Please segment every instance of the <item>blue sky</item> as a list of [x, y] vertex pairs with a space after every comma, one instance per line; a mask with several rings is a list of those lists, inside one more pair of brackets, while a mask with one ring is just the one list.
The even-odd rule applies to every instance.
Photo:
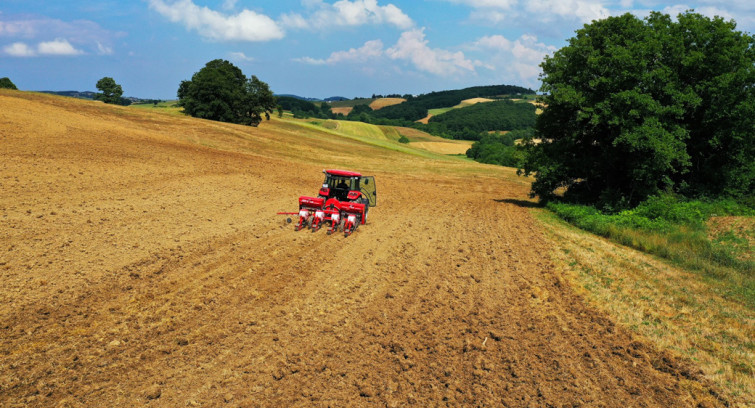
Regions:
[[674, 15], [690, 8], [709, 16], [717, 15], [737, 21], [739, 31], [755, 32], [755, 1], [721, 1], [713, 0], [672, 2], [619, 0], [411, 0], [168, 0], [98, 1], [76, 0], [47, 1], [35, 0], [1, 0], [0, 5], [0, 77], [8, 76], [21, 90], [95, 90], [97, 80], [108, 75], [123, 87], [125, 96], [174, 99], [178, 85], [213, 59], [227, 59], [239, 67], [247, 76], [256, 75], [276, 92], [323, 98], [335, 95], [349, 97], [396, 93], [421, 93], [479, 85], [508, 84], [538, 88], [539, 64], [544, 56], [562, 47], [575, 31], [592, 20], [629, 12], [644, 17], [651, 9]]

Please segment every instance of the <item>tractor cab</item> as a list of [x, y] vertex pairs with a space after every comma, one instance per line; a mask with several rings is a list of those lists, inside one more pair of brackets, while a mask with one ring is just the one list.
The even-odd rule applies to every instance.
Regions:
[[319, 193], [319, 197], [327, 200], [335, 198], [337, 200], [343, 202], [356, 202], [361, 203], [369, 207], [373, 207], [377, 205], [376, 196], [376, 189], [374, 176], [363, 176], [359, 173], [341, 170], [324, 170], [325, 175], [325, 179]]

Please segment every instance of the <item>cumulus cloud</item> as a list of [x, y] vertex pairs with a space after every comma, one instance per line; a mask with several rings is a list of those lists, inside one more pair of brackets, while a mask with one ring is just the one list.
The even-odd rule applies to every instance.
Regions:
[[36, 33], [34, 21], [0, 21], [0, 36], [11, 37], [31, 38]]
[[340, 63], [364, 63], [382, 59], [386, 61], [391, 60], [408, 62], [420, 71], [426, 72], [440, 76], [449, 76], [461, 73], [474, 73], [476, 68], [483, 65], [481, 62], [467, 59], [461, 51], [454, 52], [446, 50], [429, 47], [423, 28], [403, 32], [396, 44], [386, 50], [382, 41], [378, 40], [369, 41], [359, 48], [354, 48], [344, 51], [338, 51], [331, 53], [327, 59], [318, 59], [310, 57], [297, 58], [295, 61], [312, 65], [332, 65]]
[[[17, 56], [27, 56], [40, 54], [47, 55], [79, 55], [89, 53], [104, 55], [113, 54], [113, 43], [115, 39], [126, 35], [125, 33], [112, 31], [104, 29], [94, 22], [86, 20], [65, 21], [57, 19], [36, 16], [19, 18], [7, 17], [0, 13], [0, 37], [19, 39], [24, 40], [5, 47], [7, 54]], [[30, 46], [29, 43], [36, 43], [36, 46]], [[24, 52], [23, 46], [29, 50]]]
[[582, 22], [589, 22], [593, 20], [605, 18], [610, 15], [609, 10], [603, 6], [602, 1], [588, 0], [561, 0], [557, 1], [549, 0], [530, 0], [525, 3], [525, 9], [529, 14], [541, 17], [541, 21], [547, 22], [562, 19], [576, 19]]
[[55, 39], [57, 40], [37, 43], [36, 49], [23, 42], [17, 42], [2, 48], [7, 55], [15, 57], [53, 56], [74, 56], [84, 54], [84, 52], [75, 48], [70, 42], [64, 39]]
[[373, 40], [371, 41], [367, 41], [361, 48], [352, 48], [346, 51], [338, 51], [334, 52], [326, 59], [316, 59], [309, 57], [305, 57], [297, 59], [295, 61], [313, 65], [323, 65], [328, 64], [330, 65], [347, 62], [363, 63], [369, 60], [378, 58], [384, 55], [383, 48], [383, 42], [380, 40]]
[[476, 8], [486, 8], [507, 9], [511, 8], [517, 4], [517, 0], [447, 0], [453, 3], [460, 4], [464, 4]]
[[191, 0], [180, 0], [168, 3], [162, 0], [149, 0], [150, 8], [168, 18], [171, 22], [183, 24], [187, 29], [196, 31], [204, 38], [219, 41], [243, 41], [258, 42], [279, 39], [284, 37], [284, 31], [274, 20], [267, 16], [245, 9], [235, 15], [226, 15], [208, 8], [198, 6]]
[[369, 24], [389, 24], [404, 30], [414, 26], [413, 20], [400, 9], [392, 4], [380, 6], [376, 0], [339, 0], [332, 4], [328, 4], [321, 0], [304, 0], [302, 4], [311, 11], [306, 16], [298, 13], [283, 14], [280, 21], [283, 26], [294, 28], [320, 30], [332, 27], [359, 26]]
[[597, 0], [446, 0], [454, 3], [466, 5], [474, 9], [470, 14], [471, 19], [487, 21], [496, 24], [504, 22], [514, 22], [521, 21], [547, 23], [558, 21], [579, 21], [585, 23], [597, 19], [608, 17], [611, 13], [604, 5], [605, 1]]
[[479, 39], [472, 44], [471, 48], [483, 52], [489, 56], [493, 69], [509, 77], [513, 76], [531, 86], [535, 85], [541, 71], [539, 65], [544, 60], [545, 56], [554, 53], [557, 48], [538, 41], [536, 36], [525, 34], [514, 40], [510, 40], [501, 35], [486, 36]]
[[17, 42], [6, 46], [3, 48], [4, 52], [10, 56], [17, 57], [30, 57], [36, 55], [35, 51], [26, 44], [22, 42]]
[[488, 49], [497, 50], [504, 50], [509, 51], [513, 46], [513, 42], [500, 35], [494, 35], [481, 38], [474, 43], [477, 47]]
[[424, 32], [424, 28], [407, 31], [403, 33], [397, 43], [386, 51], [386, 55], [390, 58], [396, 60], [404, 60], [409, 61], [419, 70], [442, 76], [448, 76], [464, 72], [475, 72], [475, 66], [481, 63], [467, 59], [461, 51], [453, 52], [441, 49], [434, 49], [429, 47]]
[[67, 40], [63, 39], [57, 39], [53, 41], [42, 42], [38, 44], [38, 51], [40, 55], [65, 56], [71, 56], [83, 54], [83, 52], [73, 47]]
[[246, 55], [242, 52], [232, 52], [229, 54], [231, 58], [232, 59], [237, 61], [250, 62], [254, 61], [254, 58]]

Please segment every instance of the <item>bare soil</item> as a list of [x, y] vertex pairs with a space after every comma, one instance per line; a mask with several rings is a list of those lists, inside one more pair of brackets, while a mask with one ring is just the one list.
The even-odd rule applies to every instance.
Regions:
[[[256, 129], [55, 97], [2, 90], [0, 104], [0, 407], [354, 406], [667, 407], [722, 406], [724, 402], [696, 369], [636, 338], [589, 305], [567, 285], [549, 255], [551, 245], [529, 213], [528, 184], [508, 180], [506, 170], [464, 162], [431, 161], [304, 129], [277, 119]], [[298, 195], [315, 194], [325, 167], [345, 167], [377, 176], [379, 206], [370, 211], [368, 222], [349, 237], [295, 231], [276, 211], [295, 210]]]

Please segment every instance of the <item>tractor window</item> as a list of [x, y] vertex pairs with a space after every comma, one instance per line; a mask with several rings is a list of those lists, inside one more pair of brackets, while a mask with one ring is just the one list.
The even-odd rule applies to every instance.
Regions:
[[368, 199], [370, 208], [377, 205], [376, 190], [374, 176], [363, 176], [362, 179], [361, 191], [364, 196]]

